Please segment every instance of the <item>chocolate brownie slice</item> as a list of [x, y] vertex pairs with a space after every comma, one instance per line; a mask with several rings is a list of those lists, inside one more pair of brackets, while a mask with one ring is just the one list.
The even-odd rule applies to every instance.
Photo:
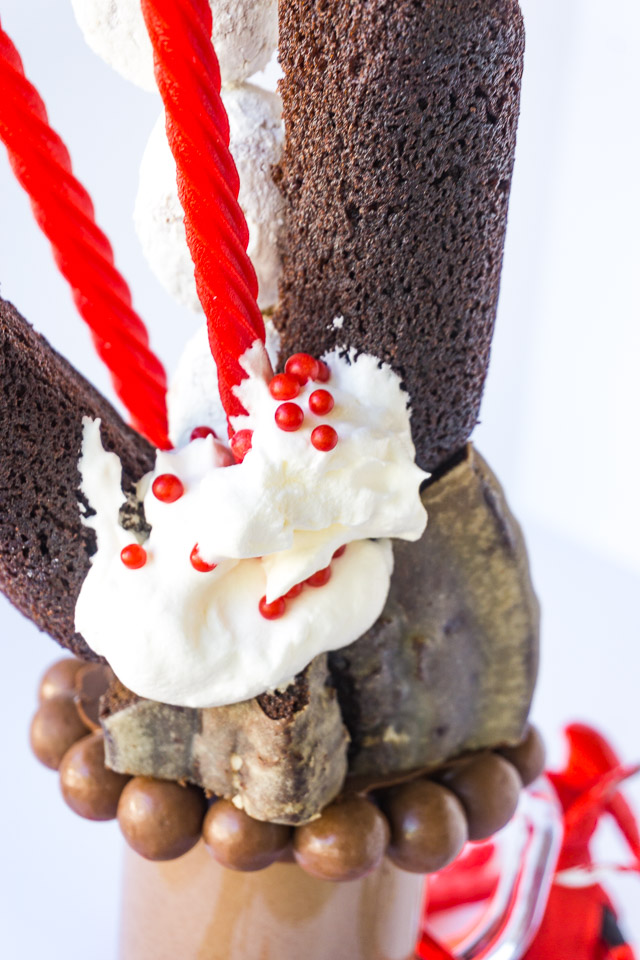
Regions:
[[131, 491], [136, 481], [154, 465], [154, 451], [144, 438], [127, 426], [109, 403], [25, 321], [11, 304], [0, 298], [0, 587], [14, 605], [37, 625], [78, 656], [88, 659], [97, 659], [74, 627], [75, 602], [89, 567], [89, 559], [96, 548], [94, 532], [81, 523], [78, 461], [81, 449], [83, 416], [101, 419], [103, 446], [117, 453], [122, 460], [124, 489]]
[[286, 134], [282, 160], [275, 174], [286, 200], [281, 301], [274, 320], [282, 333], [282, 359], [301, 349], [316, 355], [343, 343], [386, 360], [403, 378], [414, 408], [413, 431], [419, 465], [433, 471], [461, 449], [476, 424], [495, 319], [515, 143], [524, 45], [523, 21], [516, 0], [280, 0], [280, 59], [285, 76], [281, 83]]

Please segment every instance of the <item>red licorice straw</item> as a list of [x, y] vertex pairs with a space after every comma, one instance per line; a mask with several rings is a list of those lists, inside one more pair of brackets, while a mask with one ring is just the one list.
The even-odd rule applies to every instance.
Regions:
[[91, 331], [96, 350], [110, 371], [116, 393], [130, 412], [133, 425], [155, 445], [167, 449], [170, 445], [167, 434], [166, 377], [162, 365], [150, 349], [146, 328], [133, 309], [129, 287], [115, 267], [112, 249], [107, 238], [97, 225], [90, 195], [73, 175], [69, 151], [49, 124], [45, 105], [34, 86], [26, 79], [18, 51], [0, 23], [0, 137], [7, 148], [12, 169], [29, 196], [36, 220], [52, 245], [56, 263], [71, 287], [75, 304]]
[[220, 396], [228, 418], [245, 412], [233, 389], [247, 376], [238, 359], [256, 340], [265, 341], [264, 321], [257, 303], [258, 284], [254, 268], [247, 254], [248, 230], [244, 215], [238, 203], [239, 178], [229, 147], [229, 123], [220, 95], [220, 74], [218, 62], [211, 42], [212, 16], [209, 0], [142, 0], [142, 10], [153, 48], [156, 81], [165, 107], [167, 136], [177, 167], [178, 194], [183, 208], [187, 240], [194, 264], [197, 291], [207, 319], [211, 350], [217, 365]]

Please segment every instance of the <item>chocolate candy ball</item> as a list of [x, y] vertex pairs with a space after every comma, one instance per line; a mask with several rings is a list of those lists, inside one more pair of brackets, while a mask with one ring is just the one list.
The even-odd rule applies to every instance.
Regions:
[[296, 861], [306, 872], [319, 879], [335, 881], [350, 881], [364, 876], [379, 866], [384, 856], [389, 838], [389, 826], [385, 817], [373, 803], [363, 798], [353, 797], [327, 807], [319, 818], [296, 829], [294, 833], [294, 853]]
[[69, 695], [62, 694], [44, 699], [33, 718], [30, 731], [30, 741], [33, 752], [39, 761], [51, 769], [58, 769], [64, 756], [71, 746], [87, 735], [87, 729], [80, 717], [73, 700]]
[[545, 764], [545, 747], [541, 735], [535, 727], [529, 726], [525, 736], [521, 742], [515, 746], [501, 749], [497, 752], [516, 768], [525, 787], [534, 781], [543, 772]]
[[117, 815], [122, 832], [129, 846], [141, 856], [151, 861], [164, 861], [176, 859], [189, 851], [199, 840], [207, 804], [202, 790], [192, 786], [183, 786], [174, 782], [140, 776], [131, 779], [122, 792], [118, 805]]
[[80, 740], [67, 751], [60, 766], [60, 784], [64, 800], [78, 815], [91, 820], [105, 820], [114, 819], [117, 813], [118, 802], [123, 789], [130, 778], [126, 775], [116, 773], [105, 767], [104, 739], [102, 733], [94, 733]]
[[64, 658], [51, 665], [46, 671], [41, 679], [38, 696], [40, 702], [62, 694], [73, 694], [75, 690], [76, 675], [85, 664], [80, 659]]
[[470, 840], [480, 840], [491, 836], [505, 825], [512, 817], [516, 809], [522, 784], [515, 767], [499, 755], [492, 753], [483, 753], [467, 763], [445, 773], [441, 779], [456, 795], [461, 802], [466, 814]]
[[248, 872], [256, 871], [265, 868], [280, 858], [289, 844], [291, 833], [290, 827], [256, 820], [237, 808], [229, 800], [219, 800], [212, 805], [205, 818], [202, 834], [208, 849], [217, 861], [228, 868]]
[[74, 697], [78, 713], [89, 730], [100, 730], [99, 715], [99, 709], [100, 699], [107, 690], [114, 675], [108, 666], [100, 664], [83, 664], [76, 675]]
[[443, 786], [428, 780], [419, 779], [387, 791], [383, 801], [383, 807], [388, 818], [391, 831], [391, 838], [387, 855], [398, 867], [409, 872], [425, 874], [439, 870], [455, 859], [468, 839], [468, 831], [465, 813], [461, 803], [451, 791]]

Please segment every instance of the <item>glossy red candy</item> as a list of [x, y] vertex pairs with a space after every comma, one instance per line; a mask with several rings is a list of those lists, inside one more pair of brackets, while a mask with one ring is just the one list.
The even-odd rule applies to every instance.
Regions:
[[134, 543], [124, 547], [121, 552], [121, 559], [124, 565], [130, 569], [140, 569], [146, 564], [147, 558], [147, 554], [145, 550], [141, 545]]
[[281, 597], [270, 603], [268, 603], [264, 595], [259, 602], [259, 611], [264, 618], [270, 620], [274, 620], [283, 616], [286, 610], [286, 604], [285, 599]]
[[275, 420], [278, 427], [285, 432], [295, 432], [300, 428], [304, 420], [304, 413], [302, 409], [298, 404], [291, 402], [286, 402], [281, 404], [276, 410], [275, 415]]
[[291, 356], [287, 361], [285, 365], [285, 372], [299, 380], [300, 384], [305, 384], [309, 380], [316, 380], [320, 372], [320, 365], [319, 361], [310, 355], [305, 353], [298, 353]]
[[318, 450], [324, 452], [328, 452], [334, 449], [338, 442], [338, 435], [334, 428], [328, 425], [324, 424], [315, 428], [311, 434], [311, 444]]
[[269, 386], [269, 390], [272, 397], [277, 400], [292, 400], [300, 394], [301, 385], [300, 381], [295, 377], [286, 373], [284, 374], [278, 374], [271, 379]]
[[327, 364], [323, 360], [318, 360], [319, 368], [318, 375], [314, 378], [316, 382], [321, 382], [325, 383], [329, 381], [331, 375], [330, 370]]
[[202, 425], [204, 426], [198, 426], [193, 429], [190, 436], [190, 439], [193, 440], [210, 436], [217, 440], [217, 434], [211, 427]]
[[329, 391], [322, 389], [314, 391], [310, 396], [308, 401], [310, 410], [315, 414], [319, 416], [323, 416], [329, 413], [333, 409], [335, 401], [332, 395]]
[[318, 588], [327, 584], [331, 578], [331, 567], [329, 566], [318, 571], [306, 580], [306, 583], [310, 586]]
[[184, 487], [180, 479], [175, 474], [162, 474], [155, 478], [152, 484], [152, 490], [155, 497], [162, 502], [167, 503], [172, 503], [181, 498], [184, 493]]
[[304, 583], [298, 583], [291, 588], [284, 596], [284, 600], [290, 600], [294, 599], [300, 595], [304, 587]]
[[193, 548], [190, 555], [190, 562], [194, 569], [199, 572], [210, 572], [216, 568], [217, 564], [215, 563], [207, 563], [200, 555], [198, 549], [198, 543]]
[[240, 430], [233, 435], [230, 440], [230, 445], [235, 458], [238, 463], [242, 462], [247, 453], [251, 449], [252, 441], [252, 430]]

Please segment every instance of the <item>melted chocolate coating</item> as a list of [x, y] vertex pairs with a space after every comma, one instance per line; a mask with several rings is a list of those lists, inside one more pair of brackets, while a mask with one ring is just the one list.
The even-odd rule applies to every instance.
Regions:
[[459, 799], [463, 807], [467, 818], [469, 839], [475, 841], [488, 838], [505, 826], [515, 812], [522, 784], [516, 769], [502, 757], [492, 753], [484, 753], [469, 762], [444, 772], [438, 777]]
[[78, 815], [87, 819], [100, 821], [114, 819], [117, 814], [118, 802], [123, 789], [130, 778], [112, 771], [105, 766], [104, 739], [102, 733], [94, 733], [79, 741], [66, 752], [60, 767], [60, 784], [64, 800]]
[[129, 846], [144, 858], [153, 861], [173, 860], [187, 853], [200, 840], [202, 825], [207, 806], [203, 792], [196, 787], [180, 785], [174, 782], [158, 780], [150, 777], [135, 777], [126, 784], [118, 803], [117, 814], [120, 827]]
[[539, 732], [535, 727], [529, 725], [526, 735], [520, 743], [513, 747], [502, 747], [498, 752], [516, 768], [525, 787], [537, 779], [544, 771], [546, 755], [545, 745]]
[[40, 762], [51, 769], [58, 769], [67, 751], [79, 740], [87, 735], [87, 728], [80, 717], [72, 697], [66, 693], [48, 697], [42, 702], [33, 718], [30, 730], [30, 742], [33, 753]]
[[210, 852], [217, 861], [230, 869], [251, 872], [263, 869], [282, 857], [289, 843], [291, 836], [290, 827], [256, 820], [237, 808], [229, 800], [219, 800], [212, 805], [206, 816], [203, 829], [203, 838]]
[[318, 819], [297, 828], [294, 834], [294, 855], [297, 863], [308, 873], [320, 879], [335, 881], [350, 881], [364, 876], [379, 865], [385, 853], [389, 838], [389, 826], [385, 817], [373, 803], [363, 798], [353, 797], [327, 807]]
[[45, 672], [41, 679], [38, 696], [40, 702], [62, 694], [72, 695], [76, 688], [76, 679], [78, 672], [83, 667], [83, 661], [66, 657], [52, 664]]
[[425, 874], [439, 870], [455, 859], [468, 839], [468, 831], [465, 813], [461, 803], [450, 790], [432, 781], [419, 779], [388, 791], [382, 804], [391, 828], [391, 838], [387, 855], [397, 866], [406, 871]]

